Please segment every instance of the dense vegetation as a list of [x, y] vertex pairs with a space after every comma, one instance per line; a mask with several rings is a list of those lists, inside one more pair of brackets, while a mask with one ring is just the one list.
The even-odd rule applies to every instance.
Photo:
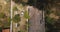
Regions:
[[10, 26], [10, 19], [11, 21], [10, 17], [7, 17], [4, 13], [0, 13], [0, 27], [6, 28]]
[[[46, 30], [45, 28], [46, 32], [60, 32], [60, 28], [57, 27], [60, 27], [59, 22], [60, 24], [60, 21], [57, 19], [49, 17], [51, 13], [55, 14], [55, 15], [60, 17], [59, 15], [60, 15], [59, 11], [60, 11], [59, 9], [60, 5], [59, 7], [60, 4], [57, 3], [60, 3], [60, 0], [29, 0], [29, 5], [31, 5], [39, 9], [43, 11], [44, 9], [45, 13], [45, 24]], [[53, 12], [52, 8], [53, 8], [56, 7], [57, 8], [56, 12], [55, 9]], [[31, 4], [31, 3], [32, 3], [33, 4]], [[59, 19], [60, 19], [60, 18], [59, 17]]]
[[13, 7], [13, 11], [18, 11], [17, 7]]
[[0, 27], [0, 32], [2, 32], [2, 27]]
[[[45, 24], [46, 30], [45, 28], [46, 32], [60, 32], [60, 24], [59, 26], [60, 22], [60, 18], [58, 19], [53, 18], [49, 17], [52, 12], [55, 16], [56, 16], [60, 17], [60, 7], [59, 9], [60, 5], [59, 2], [60, 4], [60, 0], [28, 0], [28, 2], [26, 4], [33, 6], [37, 8], [38, 8], [38, 9], [43, 11], [44, 9], [45, 13]], [[14, 0], [16, 3], [21, 3], [22, 1], [23, 0]], [[56, 10], [52, 11], [52, 8], [55, 8], [56, 6]], [[27, 18], [26, 15], [25, 17]], [[20, 2], [20, 1], [21, 1], [21, 2]]]
[[21, 20], [20, 17], [20, 15], [18, 14], [13, 17], [13, 21], [17, 23]]
[[0, 18], [5, 18], [7, 16], [3, 13], [0, 13]]

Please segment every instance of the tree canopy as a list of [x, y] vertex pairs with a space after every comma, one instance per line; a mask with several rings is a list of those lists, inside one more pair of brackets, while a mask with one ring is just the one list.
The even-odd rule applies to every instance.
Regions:
[[18, 22], [21, 20], [20, 17], [20, 16], [21, 15], [17, 14], [13, 17], [13, 21], [17, 23]]
[[4, 18], [6, 15], [4, 13], [0, 13], [0, 18]]

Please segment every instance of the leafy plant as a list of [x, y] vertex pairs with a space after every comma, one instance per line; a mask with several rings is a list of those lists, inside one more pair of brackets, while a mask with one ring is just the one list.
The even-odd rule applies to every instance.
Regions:
[[13, 11], [18, 11], [17, 7], [15, 7], [14, 6]]
[[20, 21], [20, 15], [18, 14], [13, 17], [13, 21], [17, 23], [18, 22]]
[[58, 16], [60, 16], [60, 11], [56, 11], [58, 12], [54, 13]]
[[29, 16], [27, 11], [24, 12], [24, 16], [27, 20], [28, 19], [31, 17]]
[[22, 0], [13, 0], [14, 2], [19, 4], [20, 2], [21, 4]]
[[49, 23], [53, 23], [54, 19], [49, 17], [50, 16], [46, 16], [45, 19], [45, 21]]
[[0, 13], [0, 18], [4, 18], [5, 16], [5, 14], [4, 13]]
[[2, 27], [0, 27], [0, 32], [2, 32]]
[[0, 5], [0, 9], [2, 9], [2, 5]]
[[48, 14], [48, 15], [52, 13], [52, 11], [50, 10], [46, 10], [46, 14]]

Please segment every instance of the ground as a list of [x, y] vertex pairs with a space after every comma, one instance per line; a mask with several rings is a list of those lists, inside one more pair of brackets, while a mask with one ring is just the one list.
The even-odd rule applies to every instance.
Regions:
[[[1, 27], [4, 28], [8, 28], [10, 24], [10, 0], [6, 1], [7, 0], [0, 0], [0, 19]], [[9, 2], [8, 3], [8, 1], [9, 1]], [[7, 26], [7, 24], [8, 24], [8, 25]]]
[[[29, 17], [28, 17], [28, 11], [26, 6], [24, 6], [21, 4], [18, 5], [18, 4], [16, 4], [13, 0], [12, 3], [13, 4], [13, 17], [18, 14], [20, 15], [20, 21], [19, 20], [17, 24], [19, 24], [18, 27], [16, 27], [16, 23], [13, 21], [13, 27], [15, 27], [13, 28], [13, 32], [18, 32], [18, 31], [28, 32], [28, 30], [27, 29], [28, 27], [27, 27], [27, 23], [26, 23]], [[27, 16], [27, 18], [25, 16]], [[25, 12], [25, 11], [27, 11]], [[26, 15], [24, 16], [24, 15]], [[14, 10], [15, 9], [15, 10]], [[27, 12], [27, 13], [26, 12]]]

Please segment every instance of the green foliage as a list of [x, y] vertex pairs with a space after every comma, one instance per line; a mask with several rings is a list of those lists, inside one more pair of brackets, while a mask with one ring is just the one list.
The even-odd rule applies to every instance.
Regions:
[[10, 23], [8, 22], [4, 23], [3, 24], [3, 28], [5, 28], [10, 27]]
[[[54, 19], [49, 17], [50, 16], [46, 16], [45, 20], [46, 22], [45, 21], [46, 29], [45, 28], [46, 32], [60, 32], [60, 24], [59, 26], [60, 22], [60, 21], [57, 21], [57, 18], [55, 21]], [[46, 11], [45, 11], [47, 15], [48, 15], [52, 13], [52, 11], [50, 11], [53, 6], [54, 7], [57, 7], [56, 3], [57, 5], [57, 1], [60, 1], [58, 0], [48, 0], [44, 3], [46, 4], [45, 7]], [[59, 16], [60, 14], [60, 12], [59, 11], [55, 11], [57, 12], [54, 14]], [[47, 1], [47, 5], [46, 3]], [[48, 10], [49, 8], [50, 10]], [[50, 2], [50, 3], [49, 4], [49, 2]], [[58, 5], [59, 5], [59, 4], [58, 3]]]
[[34, 4], [35, 0], [29, 0], [28, 3], [30, 5], [34, 5], [35, 3]]
[[55, 24], [55, 20], [54, 19], [49, 17], [50, 16], [46, 16], [45, 21], [46, 21], [45, 24], [46, 30], [45, 28], [46, 32], [57, 32], [57, 31], [54, 24]]
[[23, 30], [19, 30], [21, 31], [17, 31], [20, 32], [26, 32]]
[[60, 11], [56, 11], [58, 12], [54, 13], [58, 16], [60, 16]]
[[18, 32], [20, 32], [19, 30]]
[[7, 20], [8, 24], [7, 22], [7, 26], [10, 26], [11, 20], [10, 16]]
[[0, 27], [0, 32], [2, 32], [2, 27]]
[[4, 24], [3, 25], [3, 29], [4, 28], [10, 27], [10, 23], [11, 19], [9, 18], [8, 17], [6, 21], [3, 20], [2, 22], [0, 19], [0, 25]]
[[27, 20], [28, 19], [31, 17], [29, 16], [27, 11], [24, 12], [24, 16]]
[[6, 2], [10, 2], [12, 0], [5, 0]]
[[8, 20], [2, 23], [4, 28], [10, 27], [11, 19], [9, 16], [7, 19]]
[[44, 11], [47, 13], [45, 14], [49, 14], [48, 15], [52, 13], [52, 12], [53, 11], [49, 10]]
[[0, 5], [0, 11], [2, 9], [2, 5]]
[[4, 13], [0, 13], [0, 18], [4, 18], [5, 16], [5, 14]]
[[14, 6], [13, 11], [18, 11], [18, 9], [19, 8], [15, 7]]
[[[55, 23], [56, 29], [60, 29], [60, 17]], [[59, 30], [59, 32], [60, 32], [60, 31]]]
[[26, 22], [25, 29], [26, 30], [28, 30], [28, 28], [30, 25], [30, 23]]
[[7, 19], [9, 23], [11, 21], [11, 17], [10, 17]]
[[21, 4], [22, 0], [13, 0], [14, 2], [19, 4], [20, 2]]
[[21, 4], [24, 6], [27, 4], [23, 2]]
[[2, 24], [2, 21], [0, 19], [0, 24]]
[[18, 22], [20, 21], [20, 15], [18, 14], [13, 17], [13, 21], [17, 23]]
[[45, 21], [52, 24], [54, 21], [54, 19], [49, 17], [50, 16], [46, 16], [45, 19]]

